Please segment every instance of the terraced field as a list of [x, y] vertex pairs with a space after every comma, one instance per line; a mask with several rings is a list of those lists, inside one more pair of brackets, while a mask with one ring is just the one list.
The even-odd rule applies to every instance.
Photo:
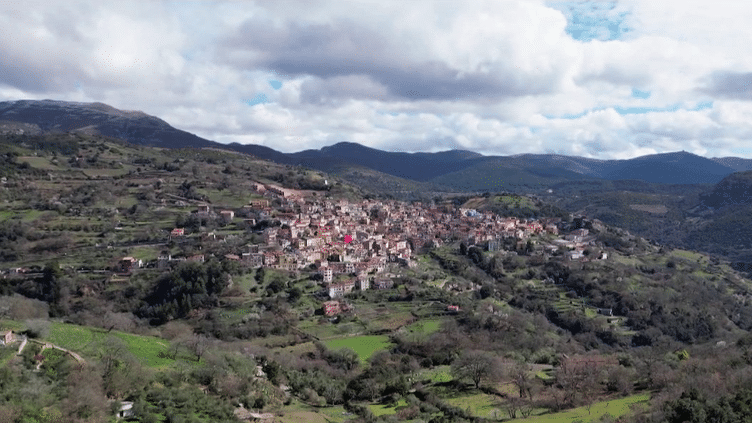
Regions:
[[325, 341], [324, 343], [330, 350], [337, 350], [343, 348], [350, 348], [357, 353], [362, 363], [366, 363], [369, 358], [377, 351], [388, 348], [391, 344], [388, 337], [383, 335], [368, 335], [366, 336], [357, 336], [345, 338], [333, 339]]

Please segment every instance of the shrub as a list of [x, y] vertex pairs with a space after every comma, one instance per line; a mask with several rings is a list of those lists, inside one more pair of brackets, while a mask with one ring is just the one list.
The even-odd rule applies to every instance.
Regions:
[[48, 336], [50, 323], [46, 320], [42, 319], [33, 319], [25, 321], [26, 327], [26, 333], [28, 337], [35, 338], [44, 338]]

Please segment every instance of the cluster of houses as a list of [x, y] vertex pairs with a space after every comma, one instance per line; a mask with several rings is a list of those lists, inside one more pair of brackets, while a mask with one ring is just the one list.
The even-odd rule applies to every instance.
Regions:
[[[545, 233], [556, 235], [565, 227], [560, 219], [523, 219], [499, 216], [491, 212], [480, 212], [474, 209], [427, 206], [417, 202], [411, 204], [395, 201], [366, 200], [355, 202], [305, 196], [299, 192], [267, 184], [253, 183], [256, 194], [249, 204], [238, 210], [213, 209], [209, 204], [199, 204], [195, 213], [220, 219], [229, 224], [239, 215], [254, 225], [262, 221], [274, 222], [259, 233], [264, 241], [260, 244], [248, 245], [234, 254], [228, 254], [224, 257], [251, 268], [269, 268], [287, 271], [315, 271], [320, 274], [331, 298], [340, 297], [357, 287], [362, 290], [391, 288], [393, 280], [383, 274], [390, 262], [411, 268], [414, 264], [413, 257], [416, 251], [438, 247], [451, 240], [458, 240], [470, 245], [485, 245], [491, 251], [499, 251], [511, 238], [521, 248], [530, 236]], [[582, 250], [596, 238], [583, 228], [574, 230], [538, 250], [542, 253], [565, 247], [570, 260], [586, 260]], [[185, 257], [174, 257], [164, 253], [153, 264], [131, 257], [123, 257], [116, 265], [117, 273], [128, 274], [144, 266], [164, 269], [182, 262], [204, 262], [205, 256], [201, 254]], [[174, 228], [170, 234], [171, 238], [186, 237], [184, 228]], [[202, 237], [216, 240], [218, 235], [202, 233]], [[596, 258], [605, 259], [607, 255], [603, 254]]]

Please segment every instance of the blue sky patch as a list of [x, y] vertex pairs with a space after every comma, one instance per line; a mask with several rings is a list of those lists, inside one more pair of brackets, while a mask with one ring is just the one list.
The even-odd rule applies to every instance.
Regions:
[[594, 1], [557, 1], [548, 3], [548, 6], [562, 12], [567, 20], [566, 32], [575, 40], [586, 42], [596, 39], [602, 41], [618, 40], [625, 34], [633, 30], [624, 22], [630, 13], [617, 8], [617, 2], [613, 1], [598, 2]]
[[[663, 107], [651, 107], [629, 106], [613, 106], [614, 110], [621, 115], [634, 114], [643, 114], [653, 112], [675, 112], [681, 109], [680, 104], [675, 104]], [[558, 116], [550, 115], [544, 115], [545, 118], [550, 119], [577, 119], [582, 117], [591, 112], [593, 112], [606, 109], [606, 107], [600, 107], [573, 114], [566, 114]], [[714, 102], [710, 101], [698, 102], [694, 108], [688, 108], [685, 110], [696, 111], [712, 108]]]
[[560, 116], [548, 115], [544, 115], [545, 118], [550, 119], [577, 119], [584, 116], [592, 110], [585, 110], [585, 111], [575, 114], [565, 114]]
[[674, 112], [680, 109], [678, 103], [670, 106], [664, 107], [625, 107], [615, 106], [614, 109], [616, 112], [622, 115], [629, 114], [642, 114], [652, 112]]
[[281, 82], [277, 80], [270, 80], [269, 83], [272, 88], [276, 90], [279, 90], [282, 86], [282, 82]]
[[248, 100], [244, 100], [244, 103], [250, 106], [255, 106], [253, 105], [268, 103], [268, 99], [265, 94], [261, 93], [259, 93], [252, 99]]
[[712, 109], [713, 105], [713, 101], [702, 101], [697, 104], [695, 108], [689, 110], [695, 111], [707, 109]]
[[635, 88], [633, 88], [632, 91], [632, 97], [635, 98], [646, 99], [650, 97], [651, 93], [650, 91], [642, 91]]

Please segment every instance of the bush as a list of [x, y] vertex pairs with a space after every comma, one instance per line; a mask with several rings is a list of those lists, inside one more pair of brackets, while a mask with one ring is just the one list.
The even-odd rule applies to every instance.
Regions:
[[35, 338], [44, 338], [48, 336], [50, 324], [49, 321], [42, 319], [33, 319], [25, 321], [26, 327], [26, 333], [28, 337]]

